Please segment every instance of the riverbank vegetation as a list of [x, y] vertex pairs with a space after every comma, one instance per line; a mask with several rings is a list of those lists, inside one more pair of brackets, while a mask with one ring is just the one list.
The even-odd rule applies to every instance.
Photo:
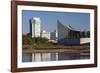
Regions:
[[47, 38], [39, 37], [33, 37], [33, 38], [29, 35], [23, 35], [22, 38], [23, 39], [22, 41], [23, 47], [23, 49], [32, 48], [57, 48], [58, 46], [56, 43], [50, 42], [49, 41]]
[[22, 48], [25, 49], [37, 49], [42, 48], [40, 49], [45, 48], [72, 48], [75, 47], [73, 48], [77, 47], [76, 48], [78, 47], [76, 46], [81, 47], [85, 48], [83, 47], [87, 48], [85, 47], [89, 48], [89, 45], [84, 45], [86, 46], [82, 45], [83, 46], [79, 45], [73, 45], [75, 46], [70, 45], [66, 45], [68, 46], [64, 45], [61, 45], [57, 43], [51, 42], [50, 43], [49, 39], [41, 37], [33, 37], [32, 39], [31, 35], [27, 34], [29, 35], [22, 35]]

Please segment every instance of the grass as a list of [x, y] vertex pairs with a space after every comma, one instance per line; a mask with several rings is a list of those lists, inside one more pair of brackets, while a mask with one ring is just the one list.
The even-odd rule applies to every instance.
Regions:
[[62, 45], [51, 43], [38, 43], [40, 44], [35, 44], [27, 45], [23, 45], [23, 49], [40, 49], [44, 48], [42, 49], [51, 48], [75, 48], [79, 47], [82, 48], [80, 47], [85, 48], [89, 48], [89, 44], [88, 46], [84, 45], [73, 45], [75, 46], [71, 45], [68, 45], [64, 46], [66, 45]]
[[45, 43], [47, 44], [40, 43], [42, 44], [38, 44], [28, 45], [23, 45], [23, 49], [34, 48], [38, 48], [36, 49], [41, 48], [58, 48], [59, 46], [60, 45], [56, 45], [49, 43]]

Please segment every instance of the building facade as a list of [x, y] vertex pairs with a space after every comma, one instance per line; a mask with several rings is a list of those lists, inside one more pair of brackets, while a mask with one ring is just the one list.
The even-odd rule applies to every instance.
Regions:
[[[72, 44], [82, 44], [83, 43], [84, 44], [84, 43], [89, 43], [89, 40], [90, 38], [89, 37], [90, 37], [89, 35], [90, 35], [89, 31], [79, 31], [70, 26], [65, 26], [59, 20], [57, 25], [57, 32], [58, 32], [58, 43], [60, 43], [60, 44], [65, 44], [66, 45], [66, 44], [72, 45]], [[83, 43], [83, 42], [85, 42]], [[82, 43], [81, 42], [82, 42]]]
[[42, 32], [41, 30], [40, 36], [44, 38], [46, 38], [50, 40], [50, 32], [48, 32], [44, 30]]
[[30, 20], [30, 33], [32, 37], [40, 37], [40, 30], [41, 32], [40, 26], [41, 22], [39, 17], [32, 17]]

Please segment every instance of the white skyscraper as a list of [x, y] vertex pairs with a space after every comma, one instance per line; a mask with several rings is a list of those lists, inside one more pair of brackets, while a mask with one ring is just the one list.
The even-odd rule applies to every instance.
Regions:
[[40, 37], [40, 24], [41, 22], [39, 17], [33, 17], [30, 21], [30, 33], [32, 37]]

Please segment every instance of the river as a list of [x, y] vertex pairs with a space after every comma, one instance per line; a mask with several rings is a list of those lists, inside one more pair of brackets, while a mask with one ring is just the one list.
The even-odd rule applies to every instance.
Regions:
[[89, 54], [81, 53], [70, 53], [62, 52], [48, 53], [44, 52], [42, 53], [23, 53], [22, 56], [22, 62], [36, 62], [49, 61], [54, 61], [67, 60], [72, 60], [85, 59], [89, 59], [90, 58], [90, 54], [88, 53]]

